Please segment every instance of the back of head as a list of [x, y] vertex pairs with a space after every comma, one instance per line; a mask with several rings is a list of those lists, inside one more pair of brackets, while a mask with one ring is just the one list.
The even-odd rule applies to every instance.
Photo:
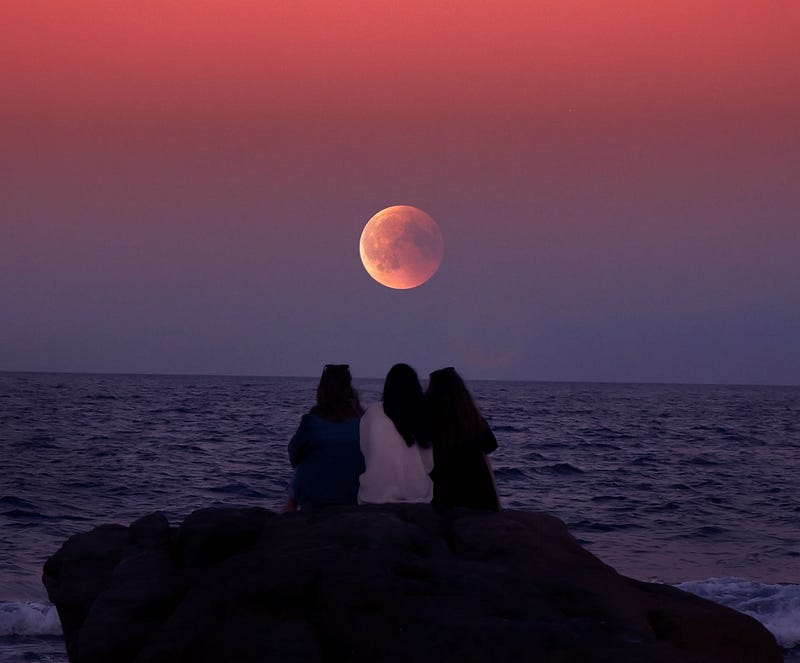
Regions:
[[364, 413], [360, 404], [357, 391], [352, 385], [352, 380], [348, 365], [342, 364], [327, 364], [324, 368], [317, 389], [317, 404], [311, 411], [321, 417], [330, 421], [339, 422], [349, 419], [359, 417]]
[[426, 397], [431, 427], [431, 437], [434, 445], [457, 446], [474, 440], [486, 425], [483, 420], [466, 385], [454, 368], [448, 367], [431, 373]]
[[424, 447], [428, 447], [427, 436], [425, 432], [425, 402], [422, 388], [415, 370], [409, 365], [400, 363], [393, 366], [388, 373], [384, 385], [382, 401], [385, 414], [391, 419], [400, 434], [409, 446], [416, 443]]

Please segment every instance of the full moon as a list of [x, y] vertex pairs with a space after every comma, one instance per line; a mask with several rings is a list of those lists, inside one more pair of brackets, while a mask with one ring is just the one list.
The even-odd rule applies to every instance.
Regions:
[[359, 246], [362, 263], [371, 277], [383, 285], [395, 289], [408, 289], [416, 287], [428, 281], [439, 268], [443, 255], [443, 239], [438, 225], [429, 215], [417, 208], [405, 205], [397, 205], [381, 210], [368, 221], [362, 232]]

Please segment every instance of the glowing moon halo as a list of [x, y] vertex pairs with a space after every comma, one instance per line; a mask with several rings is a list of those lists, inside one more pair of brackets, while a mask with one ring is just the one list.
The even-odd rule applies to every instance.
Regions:
[[428, 281], [439, 268], [443, 255], [443, 239], [438, 225], [429, 215], [417, 208], [405, 205], [395, 205], [380, 211], [369, 220], [362, 231], [359, 246], [362, 263], [371, 277], [384, 286], [395, 289], [408, 289], [416, 287]]

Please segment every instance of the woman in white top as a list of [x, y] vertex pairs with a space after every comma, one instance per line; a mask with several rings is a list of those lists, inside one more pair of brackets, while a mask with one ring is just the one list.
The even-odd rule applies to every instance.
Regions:
[[425, 432], [425, 400], [419, 380], [414, 369], [406, 364], [397, 364], [390, 369], [385, 381], [382, 401], [369, 406], [360, 421], [360, 444], [367, 470], [360, 476], [358, 503], [417, 502], [431, 502], [433, 495], [433, 483], [429, 476], [433, 468], [433, 454]]

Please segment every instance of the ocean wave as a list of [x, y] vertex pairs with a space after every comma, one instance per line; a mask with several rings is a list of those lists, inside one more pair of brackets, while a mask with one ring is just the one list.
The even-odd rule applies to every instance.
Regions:
[[20, 509], [12, 509], [12, 510], [1, 512], [0, 515], [4, 516], [10, 519], [25, 520], [23, 521], [34, 520], [48, 519], [48, 516], [39, 512]]
[[672, 536], [671, 539], [676, 540], [696, 540], [701, 539], [718, 538], [722, 535], [728, 533], [730, 529], [715, 525], [708, 525], [706, 526], [697, 527], [690, 531], [686, 530], [680, 532]]
[[719, 462], [705, 457], [699, 456], [688, 458], [683, 460], [682, 464], [696, 465], [705, 466], [718, 465]]
[[0, 602], [0, 636], [24, 635], [29, 636], [57, 636], [62, 634], [61, 624], [55, 606], [45, 603], [23, 602]]
[[643, 526], [637, 523], [631, 522], [606, 523], [584, 520], [568, 524], [570, 530], [574, 529], [578, 530], [600, 532], [614, 532], [622, 530], [639, 529], [643, 529]]
[[28, 501], [12, 496], [4, 496], [0, 498], [0, 506], [8, 505], [22, 508], [27, 509], [34, 509], [35, 505]]
[[553, 472], [559, 474], [583, 474], [585, 471], [581, 469], [568, 463], [558, 463], [553, 465], [548, 468]]
[[600, 442], [584, 441], [583, 446], [590, 447], [594, 450], [619, 451], [620, 447], [616, 445], [604, 442]]
[[547, 460], [547, 457], [540, 453], [535, 451], [533, 452], [529, 452], [524, 455], [524, 459], [528, 461]]
[[262, 498], [266, 496], [263, 492], [253, 489], [246, 485], [241, 483], [234, 483], [221, 486], [212, 487], [207, 490], [213, 493], [219, 493], [252, 498]]
[[583, 428], [576, 431], [580, 434], [591, 438], [596, 437], [603, 439], [633, 439], [635, 436], [625, 431], [616, 430], [605, 426], [598, 426], [600, 427]]
[[650, 506], [644, 507], [643, 510], [648, 513], [658, 513], [666, 511], [676, 511], [680, 510], [682, 505], [676, 502], [672, 501], [667, 502]]
[[758, 620], [773, 634], [780, 645], [787, 649], [800, 646], [800, 584], [764, 584], [740, 578], [725, 577], [682, 583], [675, 585], [680, 589], [713, 601], [742, 612]]
[[528, 477], [527, 473], [523, 469], [516, 467], [495, 467], [494, 472], [497, 477], [504, 479], [523, 479]]
[[86, 399], [92, 401], [113, 400], [117, 400], [117, 396], [112, 394], [104, 393], [95, 393], [86, 395]]

